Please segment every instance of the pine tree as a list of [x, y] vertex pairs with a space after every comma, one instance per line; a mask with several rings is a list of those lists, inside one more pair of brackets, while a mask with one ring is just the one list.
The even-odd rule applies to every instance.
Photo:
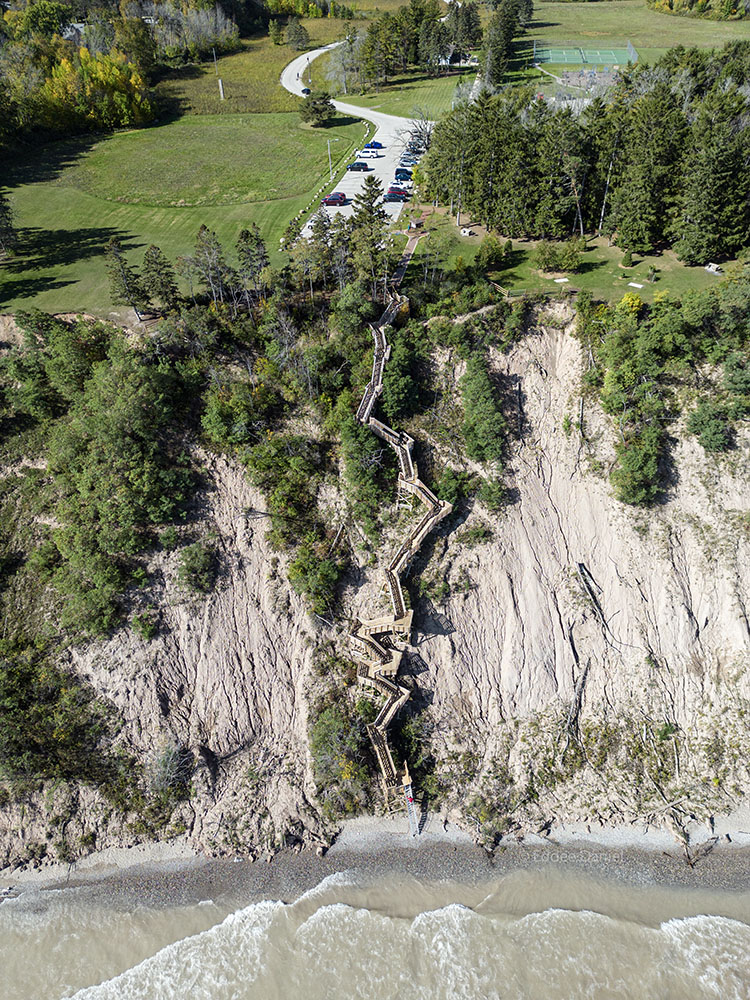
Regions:
[[309, 123], [314, 127], [321, 126], [335, 115], [335, 108], [329, 94], [324, 91], [315, 91], [305, 97], [301, 111], [302, 120]]
[[150, 245], [144, 255], [141, 277], [143, 286], [148, 289], [153, 300], [158, 301], [164, 311], [173, 309], [179, 297], [174, 268], [158, 246]]
[[685, 117], [677, 107], [676, 98], [666, 83], [657, 83], [652, 90], [639, 99], [632, 108], [625, 137], [626, 161], [623, 167], [623, 175], [614, 200], [613, 208], [616, 219], [619, 242], [637, 252], [647, 253], [663, 238], [668, 225], [676, 194], [680, 171], [676, 167], [682, 157], [686, 128]]
[[283, 35], [283, 29], [277, 20], [271, 20], [269, 23], [269, 38], [274, 45], [282, 45], [284, 40]]
[[269, 258], [265, 243], [256, 224], [252, 223], [249, 229], [243, 229], [239, 235], [236, 248], [238, 261], [238, 273], [245, 289], [251, 288], [255, 296], [259, 296], [264, 286], [262, 277], [263, 271], [269, 266]]
[[718, 257], [732, 256], [747, 244], [750, 234], [750, 151], [742, 122], [744, 103], [738, 94], [714, 91], [704, 99], [692, 128], [688, 149], [681, 172], [682, 181], [677, 218], [674, 227], [677, 256], [688, 264], [705, 263]]
[[116, 238], [112, 238], [105, 249], [107, 270], [109, 275], [112, 300], [115, 304], [129, 305], [135, 312], [139, 322], [142, 318], [142, 313], [147, 307], [149, 303], [149, 295], [145, 290], [139, 274], [126, 260], [120, 240]]
[[374, 299], [377, 293], [377, 283], [381, 276], [386, 260], [386, 233], [388, 217], [382, 206], [383, 189], [380, 180], [370, 173], [365, 179], [361, 192], [357, 195], [354, 201], [352, 223], [352, 238], [355, 266], [361, 279], [370, 282]]
[[12, 208], [6, 195], [0, 190], [0, 260], [9, 255], [17, 245], [17, 233], [14, 224], [14, 216]]

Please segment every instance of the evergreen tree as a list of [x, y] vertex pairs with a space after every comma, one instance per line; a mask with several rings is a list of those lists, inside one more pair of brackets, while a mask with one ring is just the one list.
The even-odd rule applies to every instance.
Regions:
[[14, 224], [14, 215], [9, 200], [5, 194], [0, 189], [0, 260], [10, 254], [17, 245], [17, 233]]
[[662, 239], [676, 195], [679, 171], [675, 168], [680, 161], [684, 147], [686, 127], [685, 118], [677, 106], [675, 95], [666, 83], [658, 82], [650, 91], [636, 101], [629, 116], [629, 125], [625, 138], [627, 159], [623, 169], [623, 175], [614, 200], [614, 208], [619, 242], [637, 252], [647, 253]]
[[738, 93], [712, 91], [702, 103], [693, 124], [681, 173], [682, 183], [674, 235], [678, 238], [675, 247], [680, 259], [690, 264], [704, 263], [715, 258], [734, 255], [750, 241], [750, 142], [741, 122], [745, 113], [745, 103]]
[[109, 275], [112, 300], [115, 304], [129, 305], [135, 312], [138, 320], [142, 320], [142, 311], [146, 309], [149, 303], [149, 296], [145, 289], [138, 273], [126, 260], [120, 240], [116, 238], [112, 238], [105, 249], [107, 270]]
[[249, 229], [244, 229], [240, 232], [237, 243], [238, 273], [245, 289], [251, 288], [253, 293], [258, 296], [264, 287], [263, 280], [263, 273], [269, 264], [269, 257], [265, 243], [256, 224], [252, 223]]
[[386, 233], [388, 217], [382, 206], [383, 189], [380, 180], [371, 174], [367, 174], [361, 192], [355, 197], [352, 221], [352, 243], [354, 251], [354, 261], [358, 276], [371, 284], [373, 299], [377, 293], [377, 283], [384, 274], [387, 263]]
[[141, 274], [141, 280], [144, 287], [148, 288], [152, 299], [159, 302], [164, 310], [171, 310], [175, 305], [178, 299], [178, 290], [174, 268], [158, 246], [152, 245], [145, 251]]
[[268, 27], [269, 37], [271, 41], [274, 45], [280, 45], [284, 43], [283, 29], [277, 20], [271, 20]]
[[335, 108], [329, 94], [324, 91], [315, 91], [305, 97], [301, 111], [302, 120], [316, 127], [321, 126], [335, 115]]
[[285, 35], [286, 43], [299, 52], [309, 46], [310, 42], [310, 37], [307, 31], [297, 18], [291, 18], [287, 26]]

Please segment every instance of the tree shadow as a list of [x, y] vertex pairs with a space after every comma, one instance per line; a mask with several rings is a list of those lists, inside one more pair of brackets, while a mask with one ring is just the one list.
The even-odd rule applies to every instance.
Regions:
[[41, 293], [61, 288], [73, 283], [73, 280], [60, 280], [50, 276], [43, 276], [32, 278], [24, 278], [3, 281], [0, 272], [0, 309], [6, 303], [16, 299], [31, 298]]
[[15, 154], [12, 158], [0, 161], [2, 167], [3, 185], [10, 188], [24, 184], [39, 183], [56, 179], [67, 168], [74, 165], [93, 146], [109, 135], [105, 133], [67, 138], [39, 144], [33, 148], [23, 146], [15, 148]]
[[64, 266], [102, 255], [108, 242], [116, 236], [120, 239], [125, 250], [132, 250], [144, 245], [121, 230], [110, 227], [86, 227], [74, 229], [43, 229], [36, 227], [25, 227], [18, 230], [18, 246], [16, 255], [5, 263], [2, 270], [12, 275]]

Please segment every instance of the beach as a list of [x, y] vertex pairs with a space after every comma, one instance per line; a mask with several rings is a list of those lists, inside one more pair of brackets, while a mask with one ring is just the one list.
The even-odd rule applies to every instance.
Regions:
[[[404, 991], [404, 976], [416, 976], [415, 997], [493, 998], [491, 983], [519, 972], [518, 941], [544, 965], [546, 942], [569, 953], [567, 970], [536, 970], [530, 980], [520, 979], [516, 997], [575, 999], [595, 984], [600, 998], [631, 996], [627, 989], [608, 993], [607, 983], [639, 981], [634, 969], [643, 964], [640, 1000], [672, 995], [665, 985], [673, 972], [695, 998], [742, 999], [750, 988], [750, 970], [742, 956], [750, 954], [750, 848], [725, 840], [689, 865], [679, 844], [663, 832], [624, 828], [597, 830], [553, 829], [548, 837], [531, 835], [488, 852], [457, 827], [433, 819], [419, 838], [409, 836], [403, 817], [349, 820], [327, 852], [285, 850], [258, 860], [203, 857], [180, 841], [98, 852], [78, 865], [4, 874], [0, 888], [14, 886], [0, 905], [0, 958], [6, 973], [6, 1000], [182, 1000], [291, 997], [297, 995], [389, 997]], [[371, 993], [365, 987], [376, 973], [367, 964], [402, 940], [408, 941], [406, 955]], [[478, 948], [487, 959], [486, 982], [466, 984], [452, 976], [478, 962]], [[326, 966], [313, 974], [311, 950], [318, 962], [327, 953]], [[350, 990], [343, 986], [360, 962]]]

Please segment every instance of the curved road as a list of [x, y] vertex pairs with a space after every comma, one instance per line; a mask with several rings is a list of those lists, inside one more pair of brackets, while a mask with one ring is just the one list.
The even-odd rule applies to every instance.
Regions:
[[[387, 114], [334, 100], [334, 105], [340, 113], [372, 122], [376, 130], [371, 138], [381, 142], [385, 148], [377, 152], [381, 154], [377, 159], [367, 160], [374, 169], [368, 173], [350, 172], [329, 189], [344, 192], [348, 199], [353, 199], [360, 191], [364, 177], [373, 174], [381, 180], [385, 191], [393, 180], [395, 170], [407, 141], [410, 119]], [[307, 76], [308, 64], [320, 55], [342, 43], [337, 42], [302, 54], [289, 63], [282, 72], [280, 80], [285, 89], [296, 96], [302, 96], [302, 89], [308, 85]], [[393, 219], [397, 219], [403, 207], [402, 203], [384, 203], [383, 207]], [[346, 206], [326, 208], [329, 214], [340, 212], [348, 216], [353, 211], [351, 201]], [[323, 134], [320, 138], [325, 141]]]

